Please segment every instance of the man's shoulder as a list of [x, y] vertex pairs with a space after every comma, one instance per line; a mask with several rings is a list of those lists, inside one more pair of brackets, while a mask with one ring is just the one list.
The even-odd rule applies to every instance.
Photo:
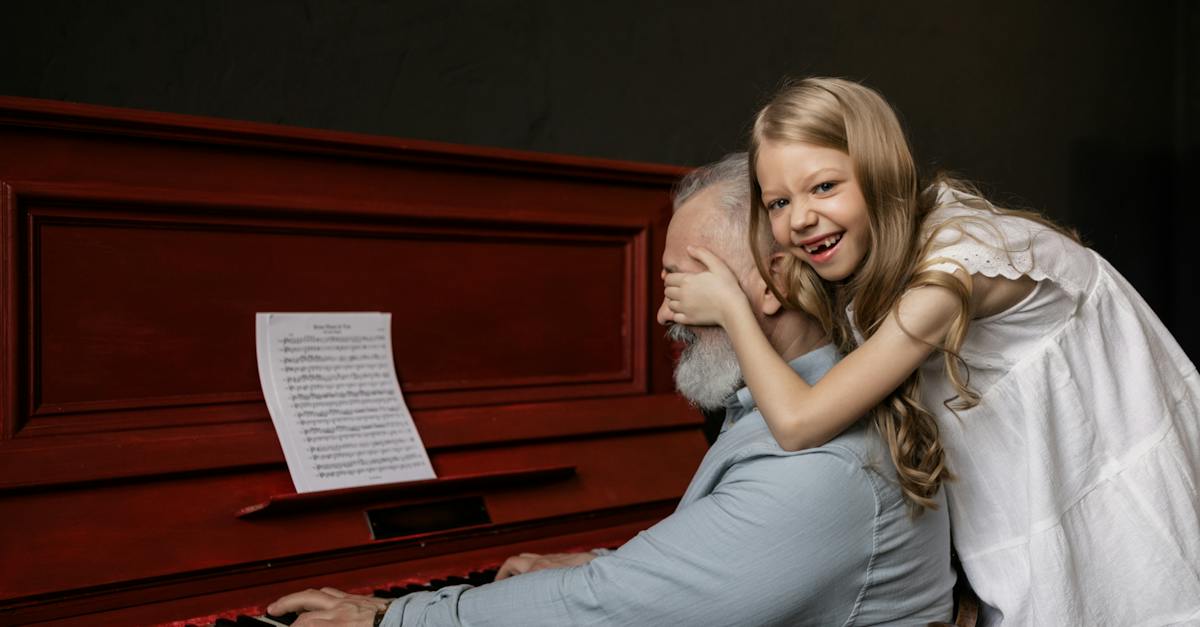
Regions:
[[714, 448], [714, 453], [723, 460], [726, 469], [746, 465], [767, 466], [778, 469], [793, 477], [806, 472], [806, 467], [826, 472], [835, 467], [843, 470], [834, 476], [826, 476], [825, 481], [835, 481], [839, 478], [861, 480], [874, 471], [873, 467], [879, 460], [874, 459], [877, 455], [877, 447], [873, 446], [873, 430], [867, 429], [862, 425], [855, 425], [824, 445], [797, 451], [786, 451], [780, 447], [758, 413], [745, 416], [736, 426], [723, 433]]
[[778, 458], [791, 464], [802, 465], [830, 455], [856, 468], [869, 467], [879, 461], [879, 455], [882, 450], [877, 433], [862, 421], [856, 423], [822, 446], [794, 451], [787, 451], [780, 447], [770, 432], [760, 413], [754, 412], [742, 418], [738, 423], [721, 435], [718, 443], [728, 449], [726, 453], [740, 461], [745, 461], [768, 458]]
[[[824, 445], [798, 451], [787, 451], [779, 447], [759, 413], [751, 413], [721, 435], [713, 449], [716, 459], [706, 460], [711, 469], [724, 474], [739, 468], [753, 467], [764, 473], [774, 473], [791, 479], [797, 487], [814, 488], [831, 494], [857, 486], [869, 489], [881, 507], [886, 508], [899, 504], [903, 498], [896, 480], [896, 473], [886, 446], [875, 429], [865, 421], [858, 422]], [[810, 485], [805, 479], [810, 477], [815, 481]]]

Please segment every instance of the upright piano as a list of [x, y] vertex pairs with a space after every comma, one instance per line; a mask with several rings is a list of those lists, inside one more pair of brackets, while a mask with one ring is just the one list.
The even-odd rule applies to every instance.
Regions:
[[[0, 98], [0, 624], [117, 625], [198, 624], [259, 609], [282, 594], [324, 584], [355, 591], [426, 584], [496, 567], [509, 554], [614, 547], [671, 512], [706, 448], [700, 415], [672, 394], [670, 346], [653, 322], [671, 184], [684, 172], [679, 168], [414, 141], [17, 98]], [[391, 311], [396, 372], [438, 477], [435, 481], [296, 495], [260, 391], [255, 358], [255, 312]]]

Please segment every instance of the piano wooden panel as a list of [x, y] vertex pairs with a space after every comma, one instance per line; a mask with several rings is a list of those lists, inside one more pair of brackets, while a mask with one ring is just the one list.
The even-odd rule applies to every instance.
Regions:
[[[42, 183], [28, 191], [10, 183], [28, 234], [25, 282], [31, 307], [30, 406], [27, 422], [16, 429], [50, 434], [95, 431], [104, 420], [135, 427], [140, 419], [161, 423], [161, 413], [147, 418], [146, 408], [173, 408], [172, 426], [217, 419], [208, 406], [227, 407], [260, 400], [255, 361], [243, 348], [254, 341], [253, 311], [392, 311], [397, 368], [412, 408], [638, 393], [646, 389], [644, 358], [647, 319], [641, 313], [645, 306], [648, 223], [598, 216], [588, 225], [554, 224], [551, 211], [539, 223], [493, 219], [490, 223], [440, 210], [437, 219], [364, 222], [348, 208], [307, 220], [271, 214], [259, 217], [238, 197], [203, 203], [145, 190], [56, 190]], [[189, 377], [176, 376], [180, 365], [189, 365]], [[200, 415], [188, 420], [185, 407]]]
[[[670, 186], [683, 172], [678, 168], [448, 145], [12, 98], [0, 100], [0, 624], [47, 621], [65, 624], [156, 623], [266, 602], [283, 592], [318, 582], [348, 587], [455, 573], [495, 564], [513, 552], [616, 544], [669, 512], [705, 450], [699, 416], [671, 393], [669, 347], [654, 322]], [[575, 469], [568, 478], [440, 494], [370, 497], [253, 519], [235, 518], [237, 510], [293, 490], [257, 383], [252, 316], [257, 311], [365, 311], [391, 311], [398, 376], [440, 477], [567, 465]], [[483, 497], [491, 524], [372, 541], [363, 509], [465, 494]]]

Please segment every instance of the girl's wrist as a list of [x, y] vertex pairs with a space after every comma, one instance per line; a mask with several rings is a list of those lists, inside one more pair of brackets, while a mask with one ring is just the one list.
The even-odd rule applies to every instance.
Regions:
[[743, 298], [739, 303], [724, 313], [724, 319], [722, 325], [728, 333], [735, 331], [735, 327], [740, 328], [750, 325], [757, 328], [758, 323], [747, 301]]

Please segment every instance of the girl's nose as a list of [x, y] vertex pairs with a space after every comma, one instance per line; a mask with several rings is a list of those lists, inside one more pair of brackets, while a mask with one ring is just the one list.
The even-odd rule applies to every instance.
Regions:
[[792, 204], [792, 210], [790, 216], [790, 227], [795, 232], [802, 232], [816, 225], [818, 217], [816, 212], [812, 211], [805, 205], [798, 203]]

